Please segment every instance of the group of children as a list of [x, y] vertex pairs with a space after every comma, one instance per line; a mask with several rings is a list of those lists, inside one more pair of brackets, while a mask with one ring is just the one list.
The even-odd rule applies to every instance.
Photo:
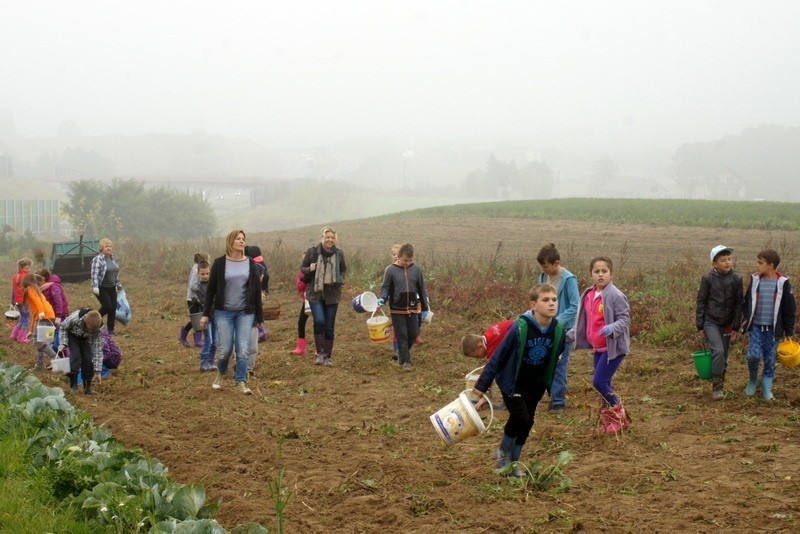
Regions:
[[770, 249], [761, 250], [756, 257], [756, 272], [752, 274], [747, 291], [743, 291], [743, 281], [740, 275], [733, 270], [733, 248], [718, 244], [710, 250], [711, 270], [702, 277], [696, 300], [695, 324], [698, 330], [704, 332], [704, 336], [712, 355], [712, 399], [719, 400], [724, 398], [724, 384], [731, 341], [735, 342], [740, 332], [750, 336], [746, 359], [748, 368], [748, 382], [744, 390], [746, 395], [753, 396], [758, 388], [759, 367], [763, 366], [761, 381], [762, 396], [766, 400], [774, 400], [772, 389], [776, 366], [777, 344], [780, 340], [794, 335], [796, 304], [791, 284], [788, 278], [777, 270], [780, 263], [780, 257], [776, 250]]
[[593, 385], [602, 397], [598, 431], [616, 434], [627, 428], [631, 421], [621, 400], [612, 387], [612, 378], [630, 350], [630, 314], [627, 298], [612, 282], [613, 264], [609, 258], [600, 256], [593, 258], [589, 264], [592, 285], [579, 295], [576, 277], [560, 264], [560, 256], [554, 244], [550, 243], [542, 248], [536, 258], [543, 270], [537, 284], [529, 292], [529, 310], [517, 318], [494, 324], [481, 336], [472, 334], [462, 337], [462, 352], [467, 356], [486, 358], [487, 362], [474, 386], [474, 392], [482, 397], [475, 403], [478, 410], [486, 401], [485, 395], [494, 380], [497, 385], [509, 414], [496, 455], [498, 469], [509, 469], [512, 476], [521, 477], [524, 473], [519, 463], [520, 455], [533, 427], [537, 405], [547, 390], [551, 395], [550, 411], [562, 411], [566, 405], [568, 361], [571, 346], [593, 351]]
[[[82, 373], [85, 394], [93, 395], [92, 383], [95, 370], [101, 368], [103, 355], [101, 326], [102, 318], [98, 311], [86, 308], [70, 313], [68, 300], [60, 279], [46, 267], [35, 273], [29, 271], [33, 262], [27, 258], [18, 260], [18, 271], [12, 278], [12, 305], [18, 309], [20, 316], [12, 328], [11, 339], [23, 343], [32, 342], [35, 349], [35, 361], [32, 371], [43, 371], [46, 367], [45, 358], [54, 359], [58, 353], [70, 358], [70, 390], [77, 393], [78, 373]], [[37, 326], [51, 325], [54, 329], [53, 341], [38, 339]]]

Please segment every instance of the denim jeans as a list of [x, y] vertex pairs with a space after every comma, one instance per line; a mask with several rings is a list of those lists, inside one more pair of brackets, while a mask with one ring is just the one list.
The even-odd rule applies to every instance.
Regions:
[[[248, 346], [247, 360], [248, 360], [247, 370], [252, 371], [254, 370], [258, 353], [259, 347], [258, 339], [259, 335], [258, 329], [254, 325], [251, 331]], [[238, 351], [237, 356], [238, 358]]]
[[334, 339], [334, 333], [336, 316], [338, 307], [338, 303], [330, 304], [326, 304], [324, 300], [319, 301], [310, 302], [311, 309], [314, 322], [314, 335], [324, 334], [324, 338], [330, 340]]
[[200, 360], [201, 366], [205, 364], [208, 365], [213, 365], [216, 348], [217, 335], [215, 331], [216, 327], [214, 321], [210, 319], [208, 322], [206, 330], [203, 332], [204, 336], [204, 341], [200, 356]]
[[227, 374], [230, 357], [235, 347], [237, 356], [235, 366], [235, 381], [240, 382], [246, 382], [246, 377], [251, 331], [254, 325], [255, 314], [248, 314], [243, 311], [214, 310], [214, 320], [217, 329], [219, 348], [218, 369], [220, 373]]
[[565, 343], [563, 352], [555, 368], [554, 375], [550, 391], [551, 395], [550, 406], [565, 406], [568, 389], [567, 383], [568, 379], [568, 369], [572, 345]]
[[759, 325], [753, 325], [749, 331], [749, 346], [747, 356], [747, 362], [749, 370], [757, 372], [759, 366], [759, 362], [763, 360], [763, 369], [762, 376], [770, 378], [775, 376], [776, 366], [777, 344], [774, 335], [774, 329], [769, 326], [763, 327]]

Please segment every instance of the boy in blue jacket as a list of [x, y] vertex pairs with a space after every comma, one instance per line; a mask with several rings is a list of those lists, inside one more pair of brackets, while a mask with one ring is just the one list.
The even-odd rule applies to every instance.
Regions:
[[[512, 325], [492, 358], [488, 361], [474, 387], [476, 393], [485, 394], [494, 379], [504, 399], [509, 416], [499, 448], [496, 452], [498, 469], [502, 469], [514, 462], [513, 476], [522, 477], [524, 472], [519, 463], [521, 451], [533, 427], [536, 407], [544, 394], [551, 386], [557, 361], [565, 346], [565, 331], [556, 318], [558, 307], [557, 291], [554, 286], [545, 283], [534, 286], [530, 292], [530, 310], [518, 318]], [[482, 395], [475, 408], [480, 408], [485, 401]]]

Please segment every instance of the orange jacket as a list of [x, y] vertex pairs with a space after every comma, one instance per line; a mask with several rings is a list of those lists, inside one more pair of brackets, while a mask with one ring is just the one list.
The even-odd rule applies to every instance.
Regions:
[[46, 319], [55, 320], [55, 314], [51, 305], [44, 296], [39, 294], [33, 287], [27, 287], [25, 290], [25, 303], [29, 307], [31, 314], [31, 319], [29, 329], [29, 331], [33, 331], [34, 326], [39, 319], [39, 313], [44, 312]]

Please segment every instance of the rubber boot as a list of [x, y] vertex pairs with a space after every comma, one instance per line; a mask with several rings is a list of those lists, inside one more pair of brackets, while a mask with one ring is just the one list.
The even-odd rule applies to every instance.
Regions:
[[180, 329], [178, 341], [185, 347], [190, 347], [190, 345], [187, 339], [188, 334], [190, 329], [186, 326], [184, 326]]
[[620, 430], [624, 430], [628, 428], [631, 423], [631, 419], [627, 411], [621, 402], [612, 408], [613, 411], [620, 426]]
[[19, 329], [19, 327], [15, 323], [14, 325], [11, 332], [10, 337], [11, 340], [18, 341], [17, 336]]
[[521, 478], [525, 476], [525, 469], [520, 465], [519, 460], [523, 446], [515, 443], [511, 449], [510, 460], [516, 463], [512, 472], [511, 475], [517, 478]]
[[724, 379], [720, 376], [714, 376], [712, 382], [712, 399], [717, 400], [722, 400], [724, 397]]
[[512, 451], [515, 445], [515, 438], [504, 434], [500, 443], [500, 447], [496, 450], [497, 468], [501, 469], [505, 467], [510, 463]]
[[70, 387], [70, 391], [73, 393], [77, 393], [78, 389], [77, 384], [77, 373], [71, 372], [69, 375]]
[[194, 347], [202, 348], [203, 346], [203, 333], [201, 332], [194, 332], [193, 335], [193, 339]]
[[28, 336], [28, 332], [24, 329], [18, 329], [17, 334], [16, 341], [20, 342], [21, 343], [26, 343], [30, 341], [30, 339]]
[[763, 400], [770, 401], [775, 400], [773, 395], [772, 390], [773, 377], [762, 377], [762, 386]]
[[307, 344], [307, 340], [304, 338], [297, 338], [296, 345], [295, 349], [291, 352], [292, 354], [301, 355], [299, 356], [305, 355]]
[[91, 377], [90, 379], [86, 379], [84, 382], [84, 394], [89, 395], [93, 395], [95, 394], [91, 387], [92, 381]]
[[315, 365], [322, 365], [326, 359], [327, 355], [325, 351], [325, 340], [323, 334], [315, 334], [316, 356]]
[[752, 362], [748, 360], [749, 381], [744, 391], [749, 396], [753, 396], [756, 392], [758, 373], [758, 360]]

